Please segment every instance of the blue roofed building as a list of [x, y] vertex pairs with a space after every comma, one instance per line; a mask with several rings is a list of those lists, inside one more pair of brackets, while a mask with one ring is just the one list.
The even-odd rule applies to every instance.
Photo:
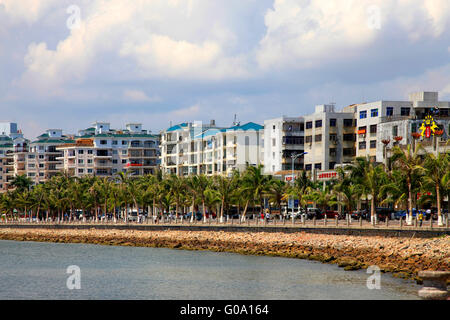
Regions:
[[177, 125], [171, 127], [161, 133], [161, 168], [165, 174], [176, 174], [180, 176], [187, 176], [196, 174], [217, 175], [231, 175], [234, 170], [244, 171], [247, 166], [256, 166], [263, 163], [263, 140], [264, 126], [251, 122], [242, 125], [235, 121], [231, 127], [217, 127], [213, 119], [208, 125], [200, 122], [184, 123]]

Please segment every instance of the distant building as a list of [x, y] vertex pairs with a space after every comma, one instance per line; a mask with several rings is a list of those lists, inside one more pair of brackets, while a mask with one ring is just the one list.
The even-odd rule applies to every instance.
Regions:
[[292, 168], [296, 171], [302, 170], [304, 165], [303, 156], [298, 157], [294, 163], [294, 169], [292, 166], [292, 160], [291, 156], [304, 153], [304, 134], [305, 130], [303, 117], [284, 117], [264, 121], [264, 158], [265, 174], [280, 175], [284, 176], [281, 172], [289, 170], [291, 176]]
[[354, 118], [356, 106], [350, 106], [345, 108], [340, 112], [335, 112], [335, 105], [329, 104], [327, 105], [320, 105], [316, 106], [315, 113], [304, 116], [305, 126], [305, 143], [304, 150], [306, 153], [304, 159], [304, 170], [311, 172], [333, 170], [337, 164], [350, 163], [354, 158], [356, 153], [355, 144], [356, 137], [355, 132], [355, 126], [356, 122]]
[[200, 123], [184, 123], [177, 125], [171, 127], [161, 133], [161, 168], [164, 173], [185, 176], [197, 174], [216, 175], [230, 175], [234, 169], [243, 171], [248, 166], [256, 166], [263, 163], [263, 155], [262, 151], [264, 130], [263, 126], [250, 122], [243, 125], [237, 123], [233, 126], [227, 128], [215, 126], [215, 121], [211, 121], [207, 126]]
[[120, 130], [114, 130], [110, 128], [110, 124], [105, 122], [95, 122], [92, 127], [79, 131], [79, 136], [75, 136], [72, 141], [60, 145], [56, 147], [57, 152], [61, 152], [61, 156], [55, 159], [62, 162], [56, 168], [69, 173], [70, 175], [79, 177], [87, 175], [95, 175], [101, 177], [109, 177], [114, 176], [120, 172], [126, 172], [133, 176], [151, 174], [155, 173], [158, 168], [159, 158], [159, 136], [142, 129], [142, 125], [137, 123], [131, 123], [126, 125], [126, 129]]

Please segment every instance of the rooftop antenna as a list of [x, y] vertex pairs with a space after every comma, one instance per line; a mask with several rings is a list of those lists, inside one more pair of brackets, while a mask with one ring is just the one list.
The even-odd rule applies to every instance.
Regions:
[[234, 115], [234, 120], [233, 125], [235, 126], [239, 126], [240, 124], [241, 123], [237, 121], [237, 114]]

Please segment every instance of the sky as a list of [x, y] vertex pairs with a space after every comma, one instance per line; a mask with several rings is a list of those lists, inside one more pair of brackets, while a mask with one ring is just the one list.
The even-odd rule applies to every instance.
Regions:
[[283, 116], [299, 116], [313, 113], [315, 105], [335, 102], [337, 110], [354, 103], [382, 100], [406, 100], [409, 93], [415, 91], [438, 91], [442, 100], [450, 100], [450, 1], [445, 0], [134, 0], [0, 0], [0, 121], [16, 121], [28, 139], [32, 139], [49, 128], [60, 129], [69, 134], [88, 127], [95, 121], [109, 121], [113, 128], [123, 128], [127, 122], [141, 122], [144, 128], [156, 133], [174, 124], [189, 121], [209, 121], [214, 118], [219, 126], [231, 126], [235, 115], [241, 123], [252, 121], [263, 124], [264, 120]]

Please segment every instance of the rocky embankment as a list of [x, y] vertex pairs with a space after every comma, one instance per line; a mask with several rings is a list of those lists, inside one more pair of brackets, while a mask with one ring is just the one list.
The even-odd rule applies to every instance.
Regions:
[[207, 250], [219, 252], [233, 252], [243, 254], [278, 256], [314, 260], [326, 263], [334, 263], [348, 270], [355, 270], [374, 265], [380, 267], [383, 272], [391, 272], [396, 276], [404, 278], [415, 279], [420, 283], [417, 273], [421, 270], [450, 270], [450, 236], [428, 239], [334, 235], [310, 234], [303, 232], [287, 234], [283, 233], [248, 233], [193, 231], [168, 231], [104, 230], [93, 229], [87, 230], [59, 230], [43, 229], [0, 229], [0, 239], [5, 240], [71, 243], [87, 243], [103, 245], [137, 246], [148, 247], [161, 247], [190, 250]]

